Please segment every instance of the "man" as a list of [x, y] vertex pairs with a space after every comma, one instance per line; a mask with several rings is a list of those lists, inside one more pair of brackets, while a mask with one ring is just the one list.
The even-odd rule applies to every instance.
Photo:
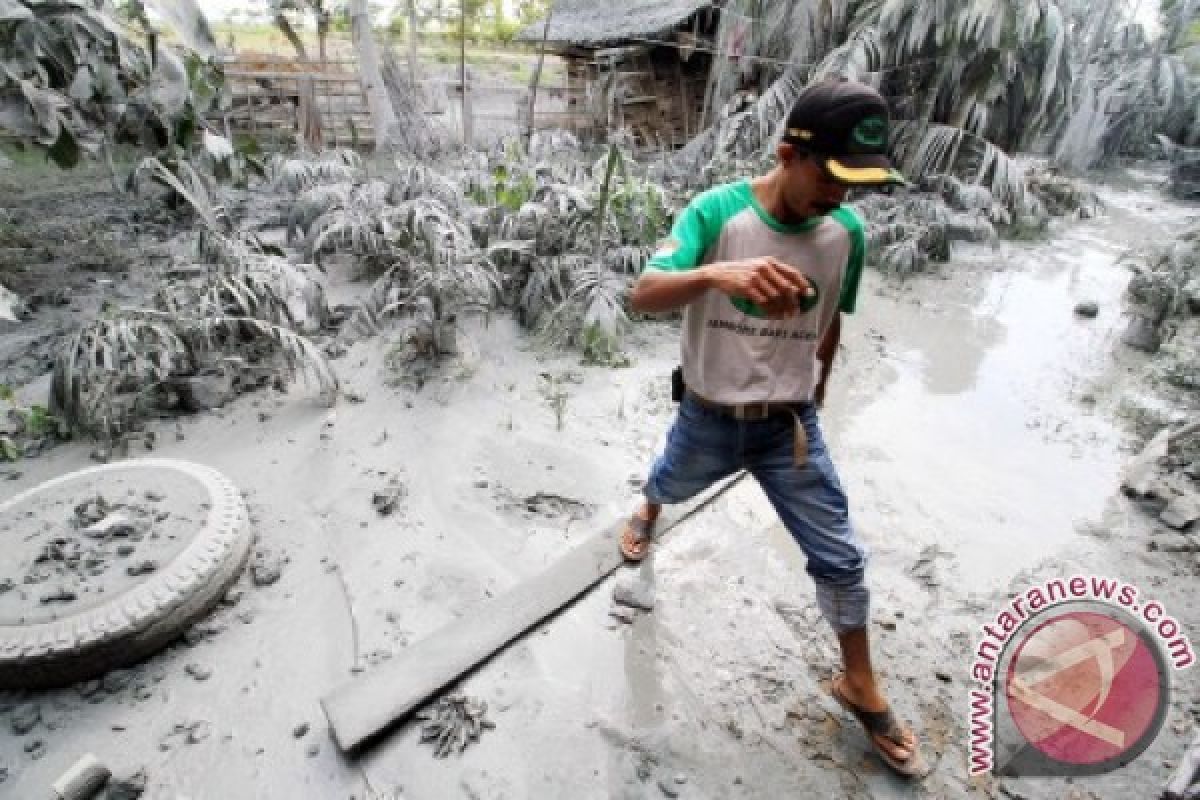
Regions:
[[806, 87], [789, 115], [774, 170], [764, 176], [718, 187], [699, 195], [680, 215], [667, 242], [655, 254], [633, 289], [632, 306], [643, 313], [683, 309], [682, 374], [686, 388], [664, 452], [656, 461], [644, 489], [645, 501], [631, 518], [621, 537], [622, 553], [635, 562], [646, 555], [661, 505], [682, 502], [741, 468], [753, 474], [805, 555], [820, 610], [837, 633], [845, 669], [832, 686], [834, 697], [862, 723], [879, 755], [896, 771], [909, 777], [926, 772], [915, 737], [891, 712], [870, 662], [867, 632], [868, 592], [864, 580], [866, 551], [849, 521], [847, 502], [819, 428], [816, 410], [822, 404], [840, 334], [840, 314], [854, 311], [865, 249], [864, 227], [855, 212], [841, 205], [848, 187], [904, 183], [886, 158], [888, 119], [886, 102], [875, 90], [856, 82], [827, 82]]

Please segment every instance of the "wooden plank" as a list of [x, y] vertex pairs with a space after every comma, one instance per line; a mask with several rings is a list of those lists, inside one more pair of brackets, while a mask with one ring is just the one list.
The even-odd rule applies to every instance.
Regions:
[[[331, 727], [336, 744], [345, 752], [354, 751], [425, 704], [430, 698], [506, 647], [513, 641], [578, 598], [625, 563], [616, 546], [623, 521], [617, 522], [590, 538], [541, 572], [437, 631], [370, 672], [335, 689], [320, 701]], [[743, 472], [681, 507], [664, 511], [657, 528], [661, 537], [697, 511], [715, 500], [744, 477]]]

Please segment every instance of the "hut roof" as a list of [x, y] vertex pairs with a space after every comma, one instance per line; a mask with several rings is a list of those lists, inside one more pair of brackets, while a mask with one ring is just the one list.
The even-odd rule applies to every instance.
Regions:
[[[717, 5], [711, 0], [608, 0], [601, 2], [594, 0], [556, 0], [546, 41], [553, 43], [589, 47], [602, 47], [619, 43], [637, 37], [652, 38], [673, 30], [696, 12]], [[527, 27], [517, 35], [521, 41], [541, 41], [545, 24], [544, 20]]]

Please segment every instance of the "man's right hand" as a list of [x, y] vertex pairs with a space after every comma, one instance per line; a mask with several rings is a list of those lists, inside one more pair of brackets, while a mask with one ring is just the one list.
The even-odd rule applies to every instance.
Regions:
[[710, 272], [711, 287], [732, 297], [748, 300], [762, 309], [769, 319], [779, 319], [791, 316], [796, 313], [803, 298], [814, 294], [815, 290], [804, 275], [797, 269], [771, 257], [760, 257], [738, 261], [713, 264], [703, 268]]

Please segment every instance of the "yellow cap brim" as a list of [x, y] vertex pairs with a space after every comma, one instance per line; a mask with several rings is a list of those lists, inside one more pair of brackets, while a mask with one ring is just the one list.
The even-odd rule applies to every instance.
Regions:
[[894, 168], [875, 165], [853, 167], [832, 158], [826, 160], [825, 167], [831, 178], [840, 183], [851, 186], [863, 186], [902, 185], [907, 183], [903, 176]]

